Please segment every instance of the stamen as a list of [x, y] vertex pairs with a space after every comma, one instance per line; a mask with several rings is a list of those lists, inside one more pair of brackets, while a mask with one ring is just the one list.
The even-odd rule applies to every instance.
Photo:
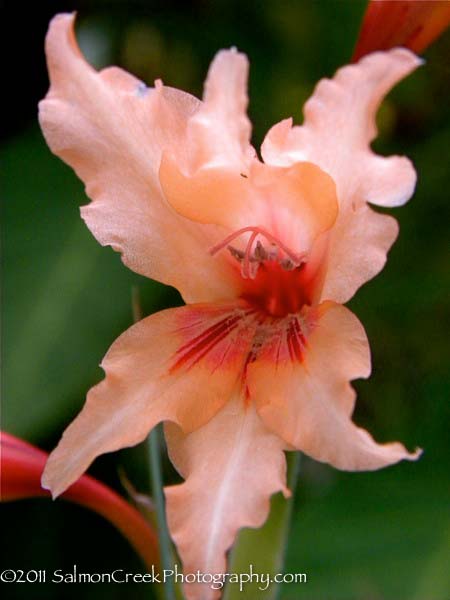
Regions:
[[255, 259], [259, 260], [260, 261], [267, 260], [268, 256], [267, 252], [266, 251], [260, 241], [258, 240], [255, 248], [254, 255]]
[[244, 258], [241, 269], [242, 275], [245, 279], [250, 277], [250, 264], [251, 252], [253, 244], [255, 240], [259, 233], [260, 232], [254, 231], [250, 237], [249, 241], [247, 245]]
[[[265, 260], [279, 260], [282, 267], [286, 270], [292, 270], [299, 266], [305, 259], [307, 253], [297, 254], [292, 251], [274, 236], [259, 226], [241, 228], [228, 236], [221, 242], [210, 249], [210, 254], [213, 256], [225, 247], [227, 247], [234, 258], [242, 262], [241, 271], [243, 277], [255, 279], [259, 263]], [[230, 242], [247, 232], [251, 233], [244, 252], [231, 246]], [[257, 240], [255, 249], [252, 255], [253, 247], [257, 238], [261, 234], [271, 245], [270, 249], [266, 250], [260, 241]], [[281, 259], [279, 257], [279, 249], [283, 252], [285, 257]]]
[[230, 245], [229, 244], [228, 249], [233, 257], [240, 261], [244, 258], [245, 254], [244, 252], [234, 247]]

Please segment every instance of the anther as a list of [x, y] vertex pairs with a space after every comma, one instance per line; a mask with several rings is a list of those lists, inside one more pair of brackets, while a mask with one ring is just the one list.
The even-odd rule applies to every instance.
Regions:
[[254, 257], [256, 260], [263, 261], [267, 259], [268, 255], [265, 249], [261, 243], [258, 239], [254, 252]]
[[[210, 254], [214, 255], [226, 246], [233, 257], [237, 259], [241, 264], [241, 273], [244, 278], [255, 279], [260, 262], [267, 261], [278, 261], [281, 267], [287, 270], [292, 270], [299, 266], [305, 260], [306, 254], [297, 254], [293, 252], [274, 236], [260, 227], [245, 227], [235, 232], [228, 236], [220, 243], [210, 249]], [[245, 251], [240, 250], [228, 244], [244, 233], [250, 233], [251, 233], [246, 245]], [[269, 250], [265, 248], [260, 240], [256, 240], [258, 236], [263, 236], [270, 244]], [[280, 257], [280, 250], [284, 253], [284, 257]]]

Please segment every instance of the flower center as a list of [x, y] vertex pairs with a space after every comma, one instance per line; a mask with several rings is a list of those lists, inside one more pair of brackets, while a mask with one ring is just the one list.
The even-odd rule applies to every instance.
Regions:
[[[313, 288], [313, 273], [306, 260], [306, 253], [299, 254], [292, 251], [277, 238], [260, 227], [245, 227], [233, 233], [210, 250], [212, 256], [227, 246], [232, 257], [239, 263], [241, 275], [244, 281], [241, 297], [254, 307], [273, 317], [283, 317], [289, 314], [298, 313], [305, 304], [311, 304]], [[241, 249], [229, 245], [242, 235], [249, 234], [245, 247]]]

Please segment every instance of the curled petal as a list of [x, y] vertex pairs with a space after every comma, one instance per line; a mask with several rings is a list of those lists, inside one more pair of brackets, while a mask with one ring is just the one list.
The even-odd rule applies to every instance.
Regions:
[[381, 101], [394, 85], [421, 64], [421, 60], [408, 50], [397, 48], [387, 52], [377, 52], [362, 59], [358, 64], [344, 67], [338, 71], [332, 80], [324, 79], [317, 85], [313, 95], [305, 105], [305, 125], [291, 127], [291, 121], [283, 121], [272, 128], [268, 133], [262, 147], [263, 159], [270, 164], [285, 165], [304, 160], [308, 160], [318, 165], [332, 176], [337, 185], [339, 202], [342, 208], [365, 201], [384, 206], [395, 206], [406, 202], [413, 193], [416, 177], [413, 167], [407, 158], [382, 159], [372, 152], [369, 145], [376, 135], [376, 113]]
[[322, 298], [341, 302], [349, 300], [360, 286], [379, 272], [386, 261], [386, 254], [396, 237], [397, 228], [392, 219], [375, 213], [367, 207], [366, 202], [383, 206], [395, 206], [405, 203], [414, 191], [416, 176], [410, 161], [404, 157], [381, 157], [372, 152], [370, 145], [376, 134], [375, 115], [380, 102], [393, 85], [422, 62], [408, 50], [398, 48], [387, 52], [378, 52], [364, 58], [358, 64], [341, 68], [332, 80], [322, 80], [305, 107], [305, 125], [292, 127], [292, 120], [282, 121], [270, 130], [263, 144], [262, 151], [265, 160], [271, 164], [287, 165], [308, 159], [330, 174], [336, 183], [339, 206], [339, 216], [328, 238], [329, 263], [324, 276]]
[[257, 410], [266, 426], [292, 446], [319, 460], [344, 470], [375, 470], [404, 459], [415, 460], [421, 452], [409, 454], [400, 443], [377, 444], [368, 433], [354, 424], [351, 420], [355, 399], [355, 393], [349, 382], [357, 377], [367, 377], [370, 372], [370, 357], [367, 339], [363, 327], [349, 310], [337, 304], [326, 302], [319, 306], [309, 318], [314, 320], [315, 326], [308, 338], [302, 361], [278, 362], [273, 348], [268, 347], [248, 369], [248, 381], [250, 396], [256, 404]]
[[[170, 458], [186, 480], [183, 484], [166, 488], [168, 521], [171, 534], [176, 543], [186, 574], [199, 570], [203, 573], [213, 574], [226, 572], [226, 552], [231, 546], [239, 529], [243, 527], [260, 527], [268, 516], [270, 495], [282, 491], [287, 497], [289, 493], [285, 485], [286, 469], [284, 453], [284, 442], [265, 427], [251, 405], [246, 406], [242, 398], [236, 396], [204, 427], [188, 435], [183, 434], [180, 429], [170, 424], [165, 428]], [[186, 584], [185, 591], [187, 598], [207, 600], [218, 597], [219, 593], [208, 585]]]
[[44, 487], [51, 490], [54, 497], [59, 495], [84, 472], [95, 458], [101, 454], [137, 444], [144, 439], [150, 430], [161, 421], [170, 420], [178, 424], [187, 432], [206, 424], [228, 399], [240, 375], [250, 341], [246, 312], [237, 305], [193, 305], [164, 311], [151, 316], [136, 324], [119, 337], [109, 350], [102, 363], [106, 376], [102, 382], [90, 390], [84, 408], [65, 432], [59, 444], [50, 456], [42, 479]]
[[404, 46], [415, 52], [420, 53], [428, 47], [448, 26], [450, 22], [450, 2], [439, 0], [404, 0], [388, 1], [370, 0], [364, 18], [353, 58], [354, 62], [374, 50], [383, 50], [398, 46]]
[[[139, 512], [115, 492], [100, 482], [85, 474], [80, 480], [67, 489], [62, 498], [76, 503], [92, 510], [110, 521], [130, 542], [149, 568], [158, 563], [158, 544], [156, 534]], [[42, 488], [40, 482], [41, 476], [47, 457], [46, 453], [22, 440], [2, 431], [1, 436], [1, 466], [2, 480], [1, 501], [13, 501], [21, 499], [48, 496], [48, 492]]]
[[[158, 177], [159, 165], [163, 149], [186, 147], [186, 122], [198, 109], [200, 102], [188, 94], [163, 86], [159, 81], [155, 88], [149, 88], [129, 74], [115, 67], [98, 72], [88, 65], [79, 51], [73, 31], [74, 15], [61, 14], [53, 19], [45, 42], [51, 86], [46, 98], [40, 103], [39, 118], [46, 140], [53, 152], [71, 166], [86, 185], [86, 192], [93, 202], [82, 208], [82, 217], [101, 244], [110, 245], [121, 253], [124, 263], [137, 272], [177, 287], [188, 302], [230, 297], [233, 289], [232, 273], [225, 265], [220, 269], [207, 253], [215, 228], [201, 227], [180, 217], [166, 203], [161, 193]], [[203, 285], [206, 276], [209, 285]]]
[[164, 155], [161, 163], [160, 176], [162, 188], [167, 199], [177, 212], [190, 219], [204, 223], [210, 223], [223, 226], [233, 231], [250, 226], [265, 228], [275, 236], [281, 238], [287, 246], [297, 251], [309, 250], [314, 240], [322, 233], [331, 228], [336, 219], [338, 207], [334, 182], [327, 174], [314, 164], [305, 162], [286, 167], [270, 167], [255, 161], [247, 175], [237, 172], [231, 174], [219, 169], [205, 169], [191, 176], [183, 174], [176, 163], [168, 156]]

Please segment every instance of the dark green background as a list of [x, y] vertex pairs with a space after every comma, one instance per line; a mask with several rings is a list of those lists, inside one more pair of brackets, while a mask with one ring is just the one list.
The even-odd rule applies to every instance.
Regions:
[[[351, 56], [365, 1], [318, 1], [216, 2], [99, 1], [40, 3], [38, 8], [9, 2], [2, 22], [5, 63], [6, 138], [2, 145], [4, 171], [3, 316], [3, 405], [2, 428], [50, 450], [67, 424], [82, 406], [87, 389], [103, 376], [97, 366], [109, 345], [131, 322], [130, 289], [139, 285], [146, 314], [181, 302], [178, 293], [128, 271], [113, 250], [100, 248], [79, 217], [78, 205], [87, 203], [82, 186], [70, 169], [49, 153], [36, 123], [36, 103], [48, 87], [43, 60], [43, 38], [48, 20], [56, 12], [77, 9], [79, 38], [94, 65], [119, 64], [150, 83], [156, 78], [199, 95], [208, 65], [217, 49], [234, 45], [250, 55], [250, 109], [256, 145], [274, 122], [291, 115], [300, 123], [302, 105], [321, 76], [329, 76]], [[355, 418], [381, 441], [401, 440], [410, 448], [421, 446], [426, 451], [418, 463], [405, 463], [376, 473], [346, 474], [307, 460], [303, 461], [287, 558], [286, 572], [307, 572], [310, 582], [302, 586], [285, 585], [280, 592], [283, 599], [328, 600], [445, 600], [449, 597], [448, 562], [450, 543], [448, 456], [449, 329], [448, 262], [450, 117], [448, 109], [450, 85], [450, 41], [448, 33], [426, 53], [427, 65], [400, 85], [384, 104], [379, 119], [381, 134], [375, 146], [382, 153], [406, 153], [415, 163], [419, 176], [417, 191], [409, 205], [393, 211], [402, 229], [384, 272], [360, 290], [350, 305], [365, 325], [373, 352], [373, 376], [357, 385], [359, 396]], [[137, 572], [144, 569], [125, 542], [102, 518], [60, 501], [35, 500], [2, 506], [2, 541], [7, 553], [1, 568], [69, 569], [76, 562], [81, 571], [96, 572], [122, 568]], [[151, 598], [149, 586], [92, 585], [83, 587], [65, 586], [11, 585], [3, 589], [9, 599], [60, 598]], [[99, 458], [90, 472], [120, 490], [116, 467], [121, 464], [141, 490], [146, 484], [142, 451], [135, 449]], [[165, 464], [167, 482], [176, 477], [169, 464]]]

